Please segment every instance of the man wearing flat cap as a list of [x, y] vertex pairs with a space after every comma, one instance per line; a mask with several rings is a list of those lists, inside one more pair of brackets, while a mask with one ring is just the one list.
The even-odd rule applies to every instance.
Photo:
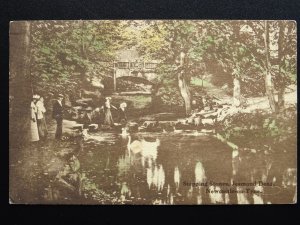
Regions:
[[57, 123], [57, 125], [55, 137], [57, 139], [61, 139], [62, 137], [62, 132], [63, 114], [63, 104], [62, 106], [63, 95], [61, 94], [59, 94], [57, 100], [54, 101], [53, 108], [53, 115], [52, 113], [53, 119], [55, 119]]

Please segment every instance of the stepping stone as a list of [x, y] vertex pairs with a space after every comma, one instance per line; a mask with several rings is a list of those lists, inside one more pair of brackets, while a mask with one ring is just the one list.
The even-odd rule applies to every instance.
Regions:
[[77, 130], [83, 129], [83, 124], [79, 124], [74, 126], [73, 125], [72, 129], [79, 129]]

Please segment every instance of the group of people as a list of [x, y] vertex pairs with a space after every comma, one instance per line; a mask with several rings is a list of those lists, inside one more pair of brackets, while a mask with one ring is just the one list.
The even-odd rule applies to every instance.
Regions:
[[92, 107], [88, 107], [85, 109], [80, 109], [77, 121], [83, 124], [85, 128], [92, 123], [95, 123], [99, 125], [103, 125], [106, 127], [112, 127], [116, 125], [118, 125], [125, 126], [127, 121], [126, 111], [127, 105], [126, 101], [122, 103], [118, 106], [120, 107], [115, 107], [115, 106], [111, 104], [111, 97], [106, 97], [104, 102], [101, 105], [103, 106], [92, 109]]
[[[46, 109], [44, 105], [44, 98], [36, 94], [32, 96], [31, 107], [31, 111], [30, 134], [30, 141], [32, 142], [36, 142], [41, 140], [45, 140], [47, 138], [48, 132], [45, 115], [46, 111]], [[53, 112], [52, 117], [56, 120], [57, 124], [56, 132], [55, 137], [57, 139], [61, 139], [62, 135], [62, 131], [63, 111], [63, 104], [62, 106], [63, 95], [59, 94], [57, 99], [54, 103], [53, 108]]]
[[[45, 117], [46, 110], [44, 104], [44, 98], [38, 95], [34, 95], [31, 104], [31, 142], [33, 142], [46, 139], [48, 132]], [[100, 113], [100, 109], [104, 111], [102, 124], [107, 126], [112, 127], [116, 124], [116, 121], [120, 126], [124, 127], [127, 123], [127, 119], [126, 112], [127, 104], [124, 102], [120, 104], [119, 109], [111, 104], [111, 97], [106, 97], [103, 105], [101, 108], [97, 108]], [[62, 102], [64, 98], [62, 94], [59, 94], [53, 104], [52, 118], [56, 120], [56, 127], [55, 138], [59, 140], [62, 138], [63, 129], [62, 124], [63, 126], [63, 118], [64, 110]], [[118, 118], [114, 121], [111, 109], [117, 110], [118, 114]]]
[[30, 138], [32, 142], [33, 142], [41, 140], [45, 140], [48, 134], [48, 131], [46, 123], [45, 116], [46, 110], [44, 104], [44, 98], [38, 95], [33, 95], [33, 97], [31, 103], [31, 124], [30, 122], [31, 130], [30, 134], [31, 136]]
[[104, 125], [113, 126], [114, 124], [114, 120], [112, 115], [111, 108], [112, 108], [118, 111], [118, 117], [117, 122], [121, 124], [121, 125], [125, 125], [127, 121], [126, 111], [127, 105], [125, 102], [121, 103], [119, 108], [116, 107], [111, 104], [111, 97], [106, 97], [105, 100], [104, 107], [103, 105], [104, 113], [104, 119], [103, 123]]

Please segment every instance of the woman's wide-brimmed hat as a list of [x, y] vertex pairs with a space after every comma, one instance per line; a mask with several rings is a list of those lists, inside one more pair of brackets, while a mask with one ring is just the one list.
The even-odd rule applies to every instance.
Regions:
[[61, 98], [65, 97], [61, 94], [58, 94], [58, 97], [63, 97]]
[[110, 101], [111, 97], [107, 97], [104, 99], [108, 100], [109, 99]]
[[34, 96], [33, 94], [33, 99], [39, 99], [41, 97], [39, 95], [35, 94]]

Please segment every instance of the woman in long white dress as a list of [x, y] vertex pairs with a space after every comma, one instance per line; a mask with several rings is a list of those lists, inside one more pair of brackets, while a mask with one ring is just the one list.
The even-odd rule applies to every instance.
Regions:
[[36, 104], [37, 110], [37, 122], [39, 134], [39, 137], [45, 139], [48, 133], [47, 127], [45, 119], [45, 114], [46, 110], [44, 106], [44, 101], [43, 97], [40, 97]]
[[115, 106], [111, 105], [110, 101], [111, 99], [111, 97], [106, 97], [106, 100], [104, 104], [104, 114], [105, 112], [104, 121], [104, 125], [106, 125], [113, 126], [114, 122], [112, 117], [111, 108], [118, 109]]
[[39, 96], [34, 95], [31, 104], [31, 111], [30, 133], [30, 141], [33, 142], [39, 141], [39, 136], [37, 122], [37, 105], [36, 107], [37, 97]]

